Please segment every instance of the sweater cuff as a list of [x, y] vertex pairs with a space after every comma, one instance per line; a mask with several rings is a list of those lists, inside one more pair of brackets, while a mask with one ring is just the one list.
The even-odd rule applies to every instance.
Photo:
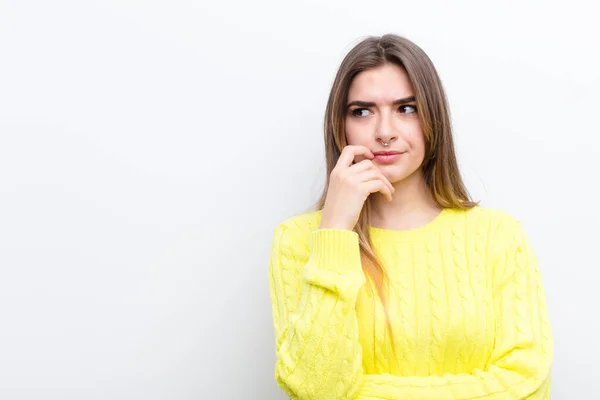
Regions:
[[310, 245], [310, 253], [308, 261], [303, 271], [303, 276], [309, 283], [323, 287], [336, 293], [344, 299], [355, 303], [358, 295], [359, 290], [366, 280], [362, 267], [358, 234], [353, 231], [342, 229], [318, 229], [311, 232]]

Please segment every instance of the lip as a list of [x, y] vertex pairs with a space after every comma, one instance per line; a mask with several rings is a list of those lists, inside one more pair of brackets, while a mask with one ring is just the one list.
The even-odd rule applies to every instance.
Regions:
[[376, 155], [375, 156], [374, 161], [375, 161], [380, 164], [391, 164], [397, 161], [400, 157], [402, 153], [398, 152], [377, 152], [372, 154]]

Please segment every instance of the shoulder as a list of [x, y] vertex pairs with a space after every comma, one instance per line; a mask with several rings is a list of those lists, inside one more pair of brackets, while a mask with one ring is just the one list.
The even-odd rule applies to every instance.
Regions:
[[486, 231], [488, 235], [494, 236], [500, 234], [507, 234], [521, 226], [520, 218], [513, 214], [503, 209], [498, 208], [479, 206], [480, 205], [467, 209], [451, 209], [456, 219], [461, 220], [463, 225], [473, 231]]
[[487, 243], [487, 247], [491, 255], [494, 259], [505, 256], [529, 248], [531, 246], [527, 232], [525, 230], [520, 217], [503, 209], [479, 206], [465, 212], [467, 213], [471, 232], [475, 232], [477, 236]]
[[468, 209], [452, 209], [449, 213], [452, 217], [451, 224], [453, 233], [466, 239], [475, 237], [475, 240], [482, 244], [486, 242], [488, 243], [487, 247], [493, 250], [505, 248], [512, 243], [526, 239], [526, 235], [520, 218], [504, 209], [480, 206], [479, 205]]
[[322, 210], [320, 210], [301, 213], [284, 219], [277, 223], [273, 230], [273, 244], [280, 248], [293, 248], [297, 250], [308, 250], [310, 242], [310, 238], [311, 232], [319, 228], [322, 215]]
[[286, 218], [278, 222], [273, 231], [293, 231], [299, 234], [309, 235], [311, 231], [318, 229], [321, 221], [322, 211], [318, 210], [319, 211], [312, 211], [306, 212], [289, 217]]

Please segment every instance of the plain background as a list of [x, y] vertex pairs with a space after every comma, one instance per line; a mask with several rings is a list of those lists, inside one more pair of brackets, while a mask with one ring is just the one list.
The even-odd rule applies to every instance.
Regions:
[[309, 207], [317, 198], [325, 178], [322, 120], [329, 89], [343, 55], [363, 37], [391, 32], [405, 36], [423, 48], [435, 63], [449, 97], [460, 167], [472, 196], [486, 206], [502, 208], [523, 220], [540, 260], [555, 339], [553, 399], [600, 399], [599, 257], [600, 219], [598, 212], [600, 51], [597, 3], [573, 1], [482, 2], [404, 1], [160, 1], [1, 1], [0, 6], [0, 398], [10, 400], [285, 399], [274, 379], [274, 338], [267, 275], [267, 262], [273, 228], [278, 222]]

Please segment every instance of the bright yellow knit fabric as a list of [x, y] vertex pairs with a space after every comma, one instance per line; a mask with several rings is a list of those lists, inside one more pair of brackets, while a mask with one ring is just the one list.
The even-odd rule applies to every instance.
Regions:
[[554, 351], [545, 297], [536, 257], [520, 221], [505, 211], [478, 206], [469, 210], [445, 209], [430, 223], [418, 229], [399, 231], [370, 227], [374, 247], [391, 281], [388, 304], [397, 358], [392, 356], [390, 337], [386, 332], [383, 308], [376, 295], [371, 294], [361, 263], [357, 232], [340, 229], [319, 229], [321, 210], [298, 215], [281, 222], [274, 230], [268, 270], [276, 344], [275, 380], [290, 398], [302, 400], [355, 399], [359, 400], [394, 399], [442, 400], [447, 399], [548, 399], [551, 385], [550, 369]]

